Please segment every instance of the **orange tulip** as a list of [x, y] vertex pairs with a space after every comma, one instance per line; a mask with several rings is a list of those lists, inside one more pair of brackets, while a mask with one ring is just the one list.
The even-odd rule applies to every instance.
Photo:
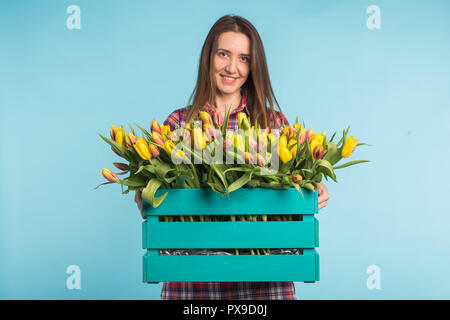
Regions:
[[116, 174], [111, 171], [110, 170], [105, 168], [106, 169], [103, 169], [101, 173], [108, 181], [113, 182], [118, 182], [119, 180]]

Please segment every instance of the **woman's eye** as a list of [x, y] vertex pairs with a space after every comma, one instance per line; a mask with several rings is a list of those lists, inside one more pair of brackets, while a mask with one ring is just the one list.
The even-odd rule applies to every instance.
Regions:
[[[246, 62], [250, 61], [249, 60], [248, 57], [243, 57], [241, 58]], [[244, 60], [244, 59], [245, 59], [246, 60]]]
[[224, 52], [219, 52], [219, 56], [224, 56], [227, 54]]

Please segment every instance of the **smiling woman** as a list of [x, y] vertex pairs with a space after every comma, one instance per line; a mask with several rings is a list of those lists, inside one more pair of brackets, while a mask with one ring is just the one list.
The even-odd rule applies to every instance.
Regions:
[[[229, 108], [230, 112], [227, 130], [234, 130], [238, 128], [238, 113], [245, 112], [254, 125], [256, 120], [260, 128], [277, 129], [282, 126], [283, 122], [288, 125], [288, 121], [283, 115], [274, 95], [270, 80], [263, 46], [259, 34], [249, 21], [239, 16], [223, 16], [213, 26], [207, 36], [201, 52], [197, 82], [194, 91], [189, 100], [192, 102], [188, 107], [175, 110], [168, 117], [164, 123], [174, 132], [177, 125], [182, 126], [194, 119], [203, 111], [208, 112], [214, 119], [222, 117]], [[283, 282], [165, 282], [162, 288], [161, 299], [168, 299], [296, 299], [294, 283], [290, 281]], [[319, 203], [328, 200], [328, 194], [325, 186], [319, 183]], [[136, 192], [136, 201], [142, 213], [142, 201], [140, 192]], [[274, 110], [274, 101], [278, 107], [279, 112]]]

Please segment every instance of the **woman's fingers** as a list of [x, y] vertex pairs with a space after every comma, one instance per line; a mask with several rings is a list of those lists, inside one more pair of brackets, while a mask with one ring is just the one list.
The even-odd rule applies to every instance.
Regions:
[[137, 204], [137, 205], [142, 217], [145, 218], [142, 213], [142, 206], [143, 208], [142, 201], [142, 189], [138, 189], [140, 190], [136, 190], [135, 195], [135, 201]]
[[321, 183], [317, 183], [318, 187], [318, 204], [319, 204], [318, 208], [319, 210], [327, 205], [327, 201], [329, 200], [329, 194], [327, 189], [325, 185]]

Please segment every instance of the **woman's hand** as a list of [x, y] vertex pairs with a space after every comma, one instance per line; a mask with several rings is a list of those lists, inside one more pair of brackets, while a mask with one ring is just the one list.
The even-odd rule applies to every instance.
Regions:
[[142, 201], [142, 189], [140, 189], [135, 191], [135, 202], [136, 202], [142, 217], [143, 218], [145, 219], [146, 217], [143, 215], [142, 210], [143, 206]]
[[319, 210], [324, 207], [326, 207], [328, 199], [329, 199], [329, 194], [327, 189], [325, 185], [321, 183], [317, 183], [318, 189], [318, 208]]

